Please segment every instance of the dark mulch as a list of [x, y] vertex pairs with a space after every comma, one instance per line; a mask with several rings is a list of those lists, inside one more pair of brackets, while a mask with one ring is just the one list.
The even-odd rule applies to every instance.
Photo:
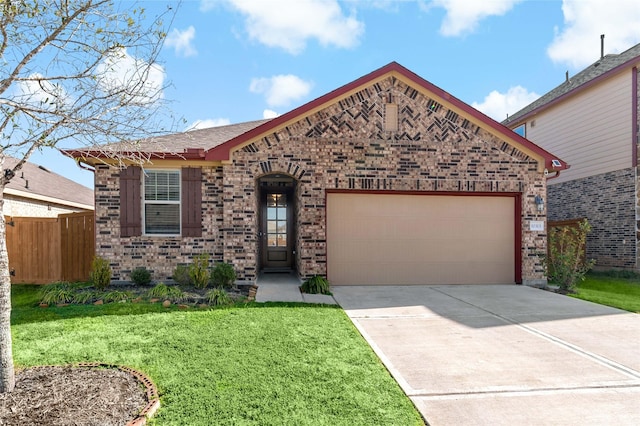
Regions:
[[102, 426], [123, 425], [134, 419], [147, 403], [145, 389], [137, 379], [129, 373], [112, 368], [60, 367], [39, 367], [17, 371], [15, 390], [11, 393], [0, 394], [0, 425], [98, 425]]

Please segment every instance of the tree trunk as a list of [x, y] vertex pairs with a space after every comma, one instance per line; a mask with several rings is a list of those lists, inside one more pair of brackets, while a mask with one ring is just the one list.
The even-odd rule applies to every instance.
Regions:
[[[0, 179], [0, 287], [0, 393], [11, 392], [15, 386], [15, 376], [12, 351], [12, 342], [10, 316], [11, 316], [11, 285], [8, 254], [6, 240], [6, 227], [5, 218], [3, 212], [3, 193], [6, 182], [3, 175]], [[0, 161], [1, 166], [4, 161]], [[0, 167], [0, 172], [2, 172], [2, 167]]]

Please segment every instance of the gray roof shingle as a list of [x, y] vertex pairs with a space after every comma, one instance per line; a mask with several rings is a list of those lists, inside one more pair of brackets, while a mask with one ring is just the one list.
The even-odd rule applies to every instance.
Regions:
[[[70, 202], [90, 206], [94, 206], [94, 193], [91, 189], [71, 180], [50, 171], [44, 167], [28, 162], [23, 164], [22, 168], [9, 182], [6, 187], [24, 193], [27, 198], [31, 194], [53, 198], [60, 201], [60, 205], [66, 202]], [[5, 157], [4, 168], [6, 169], [14, 167], [18, 160], [12, 157]]]
[[133, 151], [147, 153], [181, 153], [188, 149], [201, 149], [208, 150], [224, 143], [231, 139], [257, 127], [271, 120], [269, 119], [259, 120], [195, 130], [154, 137], [137, 141], [126, 142], [124, 145], [119, 143], [104, 146], [100, 149], [118, 151]]
[[574, 90], [575, 90], [606, 73], [622, 65], [635, 60], [640, 60], [640, 43], [619, 54], [609, 54], [595, 62], [588, 67], [561, 84], [535, 101], [504, 120], [502, 124], [508, 126], [512, 123], [518, 122], [524, 116], [552, 102], [562, 96]]

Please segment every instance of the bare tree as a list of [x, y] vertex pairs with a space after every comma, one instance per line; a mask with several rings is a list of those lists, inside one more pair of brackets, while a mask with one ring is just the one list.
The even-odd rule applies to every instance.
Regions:
[[[63, 141], [72, 148], [88, 148], [88, 152], [99, 152], [102, 159], [144, 161], [135, 154], [135, 140], [146, 138], [153, 134], [166, 132], [161, 123], [171, 124], [163, 95], [165, 70], [155, 62], [165, 36], [162, 19], [173, 16], [170, 6], [162, 15], [148, 18], [142, 4], [123, 3], [107, 0], [0, 0], [0, 210], [2, 210], [4, 188], [35, 150], [55, 148]], [[11, 392], [15, 385], [10, 324], [11, 291], [4, 216], [0, 219], [0, 392]], [[5, 168], [5, 156], [15, 156], [19, 161], [11, 168]]]

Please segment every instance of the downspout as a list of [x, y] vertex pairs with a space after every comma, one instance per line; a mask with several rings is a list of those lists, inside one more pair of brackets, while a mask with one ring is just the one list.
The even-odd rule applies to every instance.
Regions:
[[87, 163], [82, 160], [77, 160], [77, 163], [79, 167], [85, 170], [95, 173], [95, 168], [91, 166]]
[[[635, 175], [635, 184], [636, 188], [635, 195], [635, 200], [636, 212], [639, 202], [637, 193], [638, 181], [638, 156], [639, 130], [640, 123], [638, 120], [638, 108], [640, 108], [638, 101], [638, 69], [636, 65], [632, 69], [632, 165]], [[637, 270], [639, 266], [638, 261], [638, 238], [636, 238], [635, 245], [636, 258], [635, 263], [635, 267]], [[636, 213], [636, 236], [638, 232], [638, 213]]]
[[550, 176], [547, 176], [547, 181], [553, 179], [554, 179], [560, 176], [560, 171], [556, 171], [554, 175]]
[[638, 68], [634, 66], [632, 69], [632, 167], [637, 167], [637, 154], [639, 133], [638, 110], [639, 107], [638, 102]]

